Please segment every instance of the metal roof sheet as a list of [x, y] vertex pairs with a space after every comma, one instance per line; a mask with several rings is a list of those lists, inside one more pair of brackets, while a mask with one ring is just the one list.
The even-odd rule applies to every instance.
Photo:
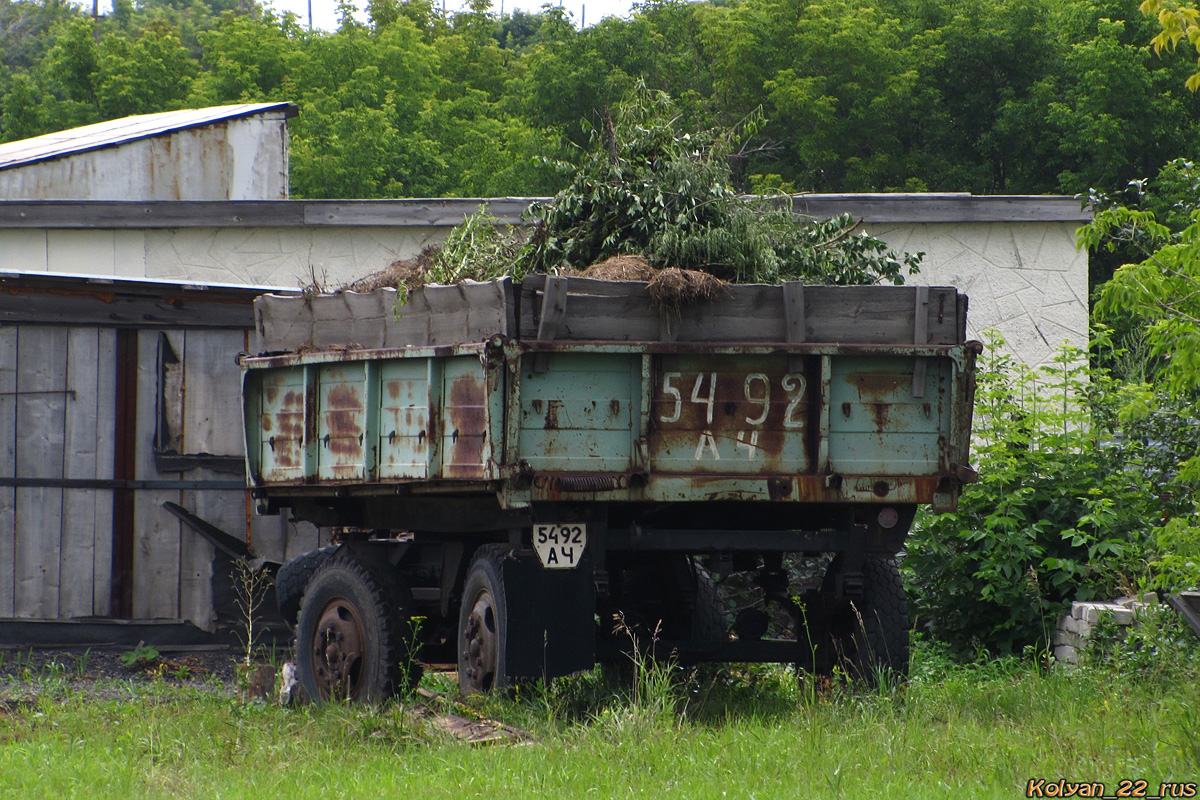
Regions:
[[100, 291], [133, 292], [210, 292], [219, 294], [225, 292], [255, 296], [267, 293], [285, 295], [301, 294], [301, 290], [295, 287], [260, 284], [250, 284], [165, 278], [139, 277], [135, 278], [95, 273], [35, 272], [6, 269], [0, 269], [0, 287], [10, 287], [15, 284], [23, 284], [56, 287], [83, 287]]
[[282, 110], [289, 118], [297, 113], [295, 105], [286, 102], [218, 106], [199, 109], [188, 109], [127, 117], [8, 143], [0, 144], [0, 170], [122, 144], [136, 140], [271, 111]]

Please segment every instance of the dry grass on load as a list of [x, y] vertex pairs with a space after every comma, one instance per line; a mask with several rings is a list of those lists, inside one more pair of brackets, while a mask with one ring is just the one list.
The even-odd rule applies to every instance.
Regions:
[[580, 270], [572, 270], [567, 275], [595, 279], [613, 281], [650, 281], [657, 275], [656, 271], [642, 255], [617, 255]]
[[677, 313], [684, 307], [699, 303], [718, 300], [727, 294], [727, 283], [707, 272], [669, 267], [658, 271], [648, 284], [647, 289], [653, 302], [660, 312], [672, 312]]
[[340, 287], [336, 292], [368, 292], [383, 288], [391, 288], [410, 292], [426, 284], [426, 274], [436, 258], [441, 247], [435, 245], [426, 246], [415, 258], [398, 260], [383, 269]]
[[[707, 272], [670, 267], [659, 270], [652, 267], [647, 259], [639, 255], [618, 255], [580, 270], [564, 271], [564, 275], [611, 281], [633, 281], [646, 282], [648, 291], [656, 308], [663, 313], [679, 313], [681, 309], [697, 303], [717, 301], [726, 296], [728, 283]], [[411, 292], [427, 283], [430, 267], [434, 264], [440, 250], [438, 246], [430, 245], [414, 258], [398, 260], [383, 269], [344, 285], [334, 292], [368, 292], [383, 288], [390, 288]]]

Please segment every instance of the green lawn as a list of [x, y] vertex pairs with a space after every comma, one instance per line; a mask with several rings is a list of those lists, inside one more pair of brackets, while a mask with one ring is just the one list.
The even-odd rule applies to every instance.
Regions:
[[[528, 744], [470, 746], [451, 739], [400, 704], [379, 709], [341, 706], [284, 709], [243, 704], [233, 699], [152, 683], [136, 686], [133, 699], [104, 703], [70, 695], [68, 682], [51, 686], [33, 704], [9, 703], [0, 714], [0, 797], [44, 798], [83, 797], [293, 798], [370, 797], [603, 798], [1024, 797], [1030, 778], [1100, 781], [1111, 795], [1120, 779], [1146, 779], [1154, 795], [1160, 782], [1200, 780], [1200, 683], [1191, 669], [1142, 678], [1107, 669], [1044, 673], [1015, 659], [959, 666], [917, 647], [911, 681], [901, 689], [874, 691], [797, 684], [791, 672], [773, 667], [713, 672], [675, 689], [670, 697], [658, 689], [639, 703], [611, 696], [595, 675], [557, 682], [551, 691], [531, 691], [513, 700], [486, 699], [468, 704], [469, 710], [527, 729], [535, 736]], [[436, 677], [426, 684], [442, 690]]]

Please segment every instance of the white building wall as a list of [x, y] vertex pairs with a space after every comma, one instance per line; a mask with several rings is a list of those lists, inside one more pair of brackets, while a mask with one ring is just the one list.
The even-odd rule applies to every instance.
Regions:
[[145, 235], [145, 276], [153, 279], [227, 283], [296, 288], [316, 283], [324, 288], [333, 289], [386, 267], [395, 261], [419, 254], [424, 247], [444, 240], [450, 228], [436, 227], [369, 227], [365, 227], [214, 229], [179, 229], [147, 231]]
[[[225, 283], [296, 288], [316, 282], [333, 289], [390, 265], [394, 260], [413, 257], [428, 245], [445, 239], [449, 226], [336, 226], [324, 227], [189, 228], [129, 230], [0, 229], [0, 269], [36, 272], [75, 273], [202, 283]], [[897, 250], [925, 253], [921, 273], [908, 279], [910, 284], [955, 286], [970, 297], [969, 332], [978, 339], [987, 328], [1001, 332], [1013, 353], [1031, 366], [1050, 362], [1063, 342], [1083, 349], [1088, 342], [1087, 254], [1074, 248], [1074, 233], [1080, 222], [949, 222], [912, 224], [878, 223], [864, 226]]]

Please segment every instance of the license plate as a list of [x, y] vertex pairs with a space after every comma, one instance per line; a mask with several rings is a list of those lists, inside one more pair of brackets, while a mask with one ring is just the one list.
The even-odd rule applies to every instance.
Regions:
[[587, 525], [579, 522], [570, 524], [538, 524], [533, 526], [533, 544], [543, 566], [548, 569], [569, 569], [577, 567], [586, 547], [587, 541]]

